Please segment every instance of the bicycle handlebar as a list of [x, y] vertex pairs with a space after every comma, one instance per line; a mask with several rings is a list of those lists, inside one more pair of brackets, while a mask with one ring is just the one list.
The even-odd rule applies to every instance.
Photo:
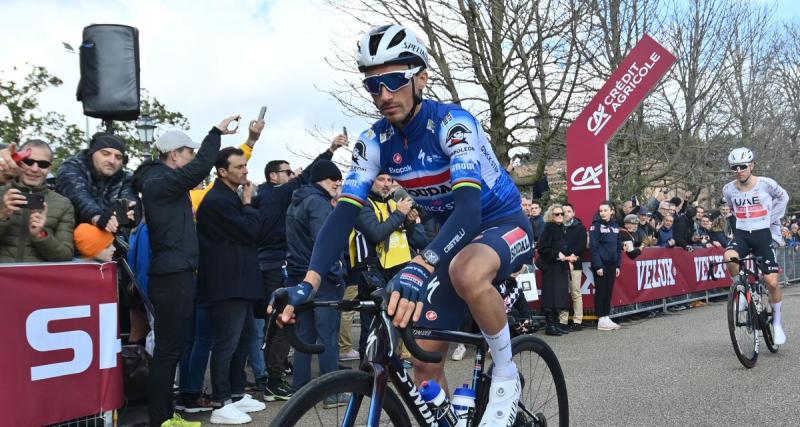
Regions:
[[[348, 300], [336, 301], [310, 301], [295, 307], [295, 315], [319, 307], [329, 307], [341, 311], [357, 311], [377, 314], [386, 311], [386, 297], [384, 289], [378, 289], [370, 295], [371, 301]], [[413, 334], [413, 323], [409, 322], [406, 328], [396, 328], [402, 331], [400, 335], [405, 346], [416, 359], [428, 363], [439, 363], [443, 357], [443, 352], [429, 352], [422, 349], [417, 343]], [[273, 294], [271, 303], [273, 311], [269, 318], [265, 339], [262, 349], [266, 347], [268, 343], [272, 341], [277, 325], [277, 318], [286, 306], [288, 295], [285, 289], [278, 289]], [[315, 343], [311, 344], [302, 341], [297, 335], [295, 324], [285, 324], [283, 327], [290, 345], [300, 352], [312, 354], [321, 354], [325, 349], [324, 345]]]
[[733, 257], [728, 261], [710, 262], [708, 271], [707, 275], [713, 281], [719, 280], [714, 273], [712, 267], [722, 264], [726, 264], [730, 262], [737, 263], [744, 272], [752, 274], [754, 277], [758, 274], [747, 269], [744, 265], [746, 261], [754, 261], [756, 266], [756, 270], [761, 269], [762, 271], [764, 270], [761, 264], [763, 261], [763, 257], [750, 255], [752, 256], [741, 258]]

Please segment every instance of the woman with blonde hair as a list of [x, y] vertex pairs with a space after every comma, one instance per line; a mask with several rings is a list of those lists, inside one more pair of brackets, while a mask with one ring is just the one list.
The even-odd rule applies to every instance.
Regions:
[[564, 210], [561, 204], [553, 204], [547, 210], [544, 216], [545, 225], [542, 235], [537, 242], [538, 260], [537, 265], [542, 271], [542, 307], [544, 311], [546, 322], [545, 332], [547, 335], [558, 336], [568, 333], [569, 329], [559, 323], [558, 316], [560, 311], [568, 309], [570, 298], [569, 291], [570, 269], [569, 263], [578, 261], [576, 255], [567, 256], [568, 251], [564, 225]]

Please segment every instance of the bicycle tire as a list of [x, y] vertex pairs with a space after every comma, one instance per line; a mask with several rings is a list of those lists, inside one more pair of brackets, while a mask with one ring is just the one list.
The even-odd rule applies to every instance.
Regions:
[[[270, 425], [274, 427], [306, 426], [313, 425], [305, 416], [314, 412], [321, 425], [327, 426], [334, 425], [343, 425], [342, 420], [346, 412], [347, 406], [335, 408], [336, 415], [335, 422], [331, 419], [334, 412], [320, 414], [318, 407], [324, 411], [335, 411], [332, 409], [322, 409], [323, 400], [327, 397], [342, 393], [348, 393], [363, 396], [359, 410], [365, 419], [369, 411], [369, 405], [368, 401], [373, 389], [373, 377], [367, 372], [356, 370], [339, 370], [324, 375], [313, 380], [294, 394], [290, 400], [280, 410]], [[394, 391], [390, 387], [386, 387], [382, 407], [381, 425], [410, 427], [411, 423], [402, 402]], [[357, 421], [352, 425], [363, 425], [367, 422]], [[327, 415], [323, 422], [321, 415]]]
[[[755, 307], [752, 301], [748, 302], [744, 311], [741, 311], [738, 304], [740, 296], [746, 300], [746, 292], [742, 289], [747, 289], [747, 285], [740, 285], [738, 278], [731, 286], [729, 292], [727, 306], [728, 327], [732, 344], [735, 354], [742, 365], [749, 369], [755, 366], [759, 353], [758, 322], [758, 318], [755, 312]], [[740, 339], [737, 335], [737, 332], [744, 332], [744, 334]], [[747, 334], [749, 328], [750, 334]]]
[[[514, 423], [515, 427], [544, 425], [565, 427], [569, 425], [569, 406], [567, 389], [563, 371], [556, 355], [546, 342], [532, 335], [521, 335], [512, 339], [512, 355], [520, 373], [523, 387], [520, 398], [520, 410]], [[479, 400], [480, 410], [476, 411], [473, 425], [477, 425], [487, 402], [490, 380], [485, 380], [481, 386], [482, 392]], [[488, 372], [492, 373], [493, 363]], [[535, 415], [537, 419], [532, 419], [530, 415]], [[555, 397], [555, 405], [552, 398]]]

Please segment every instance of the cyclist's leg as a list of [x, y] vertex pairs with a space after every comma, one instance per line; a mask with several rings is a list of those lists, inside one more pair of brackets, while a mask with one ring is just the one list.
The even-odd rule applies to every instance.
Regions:
[[771, 234], [769, 230], [765, 229], [752, 234], [752, 244], [754, 254], [762, 259], [763, 279], [769, 290], [769, 300], [772, 305], [773, 311], [773, 318], [772, 323], [774, 336], [774, 344], [781, 345], [786, 342], [786, 336], [782, 326], [782, 291], [779, 285], [779, 267], [775, 259], [775, 255], [771, 246], [772, 240]]
[[739, 274], [739, 266], [737, 263], [729, 262], [732, 258], [736, 258], [740, 259], [747, 256], [750, 252], [750, 246], [746, 238], [746, 231], [735, 230], [733, 238], [727, 247], [724, 255], [724, 259], [727, 263], [727, 268], [732, 278]]
[[[438, 383], [449, 393], [448, 384], [444, 372], [444, 368], [447, 357], [443, 357], [439, 363], [427, 363], [414, 359], [413, 366], [414, 382], [419, 387], [422, 382], [433, 379]], [[441, 341], [417, 340], [417, 344], [424, 350], [430, 352], [439, 352], [446, 354], [449, 343]]]

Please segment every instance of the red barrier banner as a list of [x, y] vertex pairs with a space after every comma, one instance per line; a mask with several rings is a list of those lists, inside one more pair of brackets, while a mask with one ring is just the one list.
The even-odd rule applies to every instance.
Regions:
[[575, 207], [576, 215], [586, 223], [590, 223], [599, 204], [608, 199], [607, 152], [606, 145], [634, 110], [667, 72], [677, 58], [646, 34], [633, 49], [572, 124], [566, 132], [568, 197]]
[[[731, 280], [724, 265], [711, 265], [723, 260], [724, 248], [697, 249], [691, 252], [678, 248], [645, 248], [637, 258], [631, 259], [623, 253], [619, 276], [615, 282], [612, 297], [612, 306], [623, 306], [730, 286]], [[584, 309], [594, 309], [594, 280], [589, 262], [583, 262], [582, 292]], [[537, 283], [540, 290], [542, 285], [541, 272], [537, 270]], [[718, 280], [712, 280], [709, 274], [710, 269]], [[530, 305], [538, 309], [539, 302]]]
[[73, 419], [119, 408], [123, 402], [122, 366], [120, 357], [121, 345], [118, 332], [116, 266], [112, 263], [100, 264], [69, 264], [17, 265], [0, 265], [0, 292], [4, 296], [0, 314], [0, 334], [4, 341], [0, 355], [0, 371], [3, 377], [0, 392], [0, 423], [11, 426], [39, 426]]

